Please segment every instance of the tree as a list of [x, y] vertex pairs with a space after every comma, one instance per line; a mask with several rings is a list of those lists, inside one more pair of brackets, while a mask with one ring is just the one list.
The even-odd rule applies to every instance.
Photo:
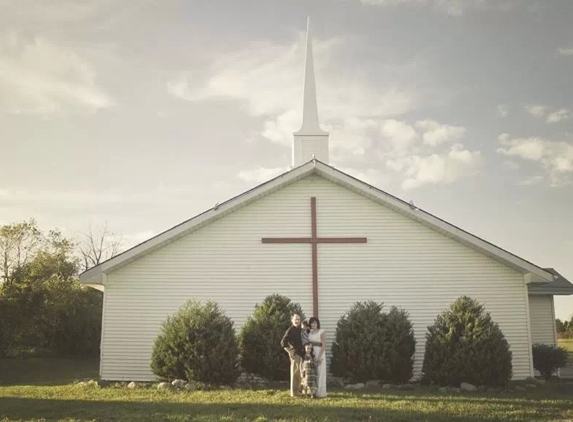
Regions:
[[484, 306], [466, 296], [459, 298], [451, 305], [450, 309], [438, 315], [433, 325], [429, 326], [426, 336], [426, 344], [422, 372], [424, 381], [435, 384], [459, 386], [460, 382], [468, 382], [477, 385], [506, 385], [512, 377], [512, 355], [508, 343], [498, 325], [485, 310]]
[[36, 354], [83, 355], [98, 354], [101, 320], [102, 293], [81, 285], [77, 279], [80, 262], [75, 249], [75, 243], [61, 234], [58, 230], [51, 230], [47, 234], [40, 231], [33, 221], [9, 226], [8, 230], [2, 230], [4, 251], [11, 251], [3, 256], [8, 257], [8, 265], [3, 266], [7, 271], [4, 283], [0, 284], [0, 310], [3, 328], [0, 336], [9, 340], [0, 349], [1, 354], [21, 355], [31, 352]]
[[80, 238], [78, 242], [78, 247], [82, 262], [82, 270], [84, 271], [105, 261], [117, 255], [121, 251], [123, 244], [123, 238], [111, 231], [106, 223], [102, 226], [94, 228], [90, 226], [89, 232], [80, 234]]
[[176, 314], [168, 318], [162, 325], [160, 333], [156, 339], [152, 350], [151, 367], [155, 375], [168, 379], [182, 379], [217, 385], [234, 383], [239, 375], [239, 349], [232, 321], [215, 302], [209, 301], [204, 304], [194, 301], [187, 301]]
[[565, 348], [543, 344], [535, 344], [532, 346], [533, 364], [535, 369], [539, 371], [542, 376], [548, 381], [550, 380], [553, 374], [566, 365], [568, 357], [568, 353]]
[[261, 376], [269, 380], [289, 380], [289, 358], [280, 343], [285, 332], [291, 324], [292, 315], [297, 314], [304, 320], [304, 314], [300, 305], [281, 295], [273, 294], [265, 298], [261, 303], [256, 305], [252, 316], [247, 319], [240, 332], [239, 341], [242, 358], [242, 365], [247, 372]]
[[28, 221], [0, 226], [0, 275], [6, 283], [11, 281], [11, 274], [16, 271], [31, 260], [41, 248], [44, 242], [44, 237], [35, 220], [31, 219]]

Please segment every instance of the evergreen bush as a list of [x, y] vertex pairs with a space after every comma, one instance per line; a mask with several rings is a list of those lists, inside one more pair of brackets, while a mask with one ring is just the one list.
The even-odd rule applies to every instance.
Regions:
[[422, 372], [424, 381], [433, 384], [458, 386], [462, 382], [466, 382], [476, 385], [505, 386], [512, 377], [512, 354], [509, 349], [509, 345], [497, 323], [492, 320], [490, 315], [480, 303], [466, 296], [458, 298], [449, 309], [438, 316], [433, 325], [427, 328], [425, 352]]
[[232, 320], [228, 318], [215, 302], [209, 301], [204, 304], [194, 301], [188, 301], [172, 316], [163, 323], [160, 333], [155, 341], [152, 352], [151, 367], [155, 375], [164, 379], [181, 379], [215, 385], [225, 385], [234, 383], [239, 375], [238, 361], [239, 349]]
[[332, 354], [330, 369], [333, 375], [342, 377], [352, 382], [364, 382], [368, 380], [379, 380], [400, 383], [406, 382], [412, 377], [415, 342], [412, 325], [408, 318], [407, 312], [393, 307], [388, 314], [383, 311], [383, 305], [372, 301], [357, 302], [338, 322], [334, 341], [332, 347]]
[[567, 364], [568, 353], [566, 349], [561, 347], [552, 346], [544, 344], [536, 344], [532, 345], [533, 361], [534, 368], [539, 371], [546, 380], [550, 380], [553, 374], [557, 373], [558, 369], [563, 367]]
[[275, 294], [266, 297], [261, 303], [256, 305], [253, 313], [244, 324], [240, 333], [239, 339], [243, 368], [249, 373], [255, 374], [270, 380], [288, 380], [290, 375], [290, 361], [288, 355], [281, 346], [281, 340], [285, 332], [291, 324], [292, 314], [298, 314], [302, 321], [305, 317], [300, 305], [281, 295]]

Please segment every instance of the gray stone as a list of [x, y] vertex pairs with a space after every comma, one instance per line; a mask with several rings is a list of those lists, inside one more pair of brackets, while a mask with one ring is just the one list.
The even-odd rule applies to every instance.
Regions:
[[99, 385], [97, 381], [95, 380], [90, 380], [87, 382], [87, 386], [93, 388], [99, 388]]
[[461, 391], [468, 392], [477, 392], [478, 390], [478, 388], [470, 383], [462, 382], [459, 387]]
[[366, 383], [366, 387], [368, 388], [379, 387], [380, 385], [380, 381], [378, 380], [368, 380]]
[[221, 388], [219, 389], [226, 390], [232, 390], [232, 387], [229, 385], [223, 385], [219, 387]]
[[460, 388], [454, 387], [455, 388], [451, 388], [451, 392], [455, 393], [459, 393], [461, 392]]
[[184, 385], [184, 389], [188, 391], [192, 391], [195, 390], [195, 385], [192, 383], [189, 382]]
[[135, 382], [131, 381], [133, 382], [130, 382], [127, 386], [128, 389], [134, 389], [138, 387], [138, 386]]
[[535, 383], [529, 383], [524, 386], [527, 388], [532, 389], [537, 388], [537, 384]]
[[338, 377], [328, 377], [327, 380], [327, 385], [332, 388], [343, 388], [345, 384], [343, 379]]
[[83, 388], [87, 387], [88, 384], [86, 384], [88, 383], [83, 381], [76, 384], [79, 387]]
[[108, 381], [104, 380], [98, 380], [97, 382], [99, 387], [102, 388], [108, 387], [111, 384]]
[[172, 386], [169, 382], [162, 382], [158, 384], [157, 389], [160, 390], [171, 390]]
[[185, 387], [186, 383], [185, 381], [180, 379], [177, 379], [171, 382], [172, 386], [177, 389], [182, 389]]
[[451, 391], [449, 387], [441, 387], [437, 390], [441, 393], [450, 393], [450, 391]]
[[345, 387], [344, 388], [348, 390], [357, 390], [366, 388], [364, 383], [357, 383], [355, 384], [351, 384], [345, 385]]
[[392, 385], [387, 383], [382, 385], [382, 389], [391, 389]]

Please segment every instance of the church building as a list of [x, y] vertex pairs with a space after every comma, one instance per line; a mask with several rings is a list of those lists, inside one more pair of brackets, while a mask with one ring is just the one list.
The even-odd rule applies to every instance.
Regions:
[[216, 301], [234, 321], [237, 332], [257, 304], [270, 294], [282, 294], [301, 304], [307, 316], [319, 316], [327, 334], [329, 351], [338, 319], [357, 301], [372, 300], [408, 310], [417, 341], [413, 377], [420, 378], [427, 326], [458, 297], [467, 295], [481, 302], [499, 325], [510, 345], [513, 356], [514, 379], [523, 379], [534, 374], [531, 345], [535, 343], [557, 344], [553, 295], [573, 295], [573, 285], [553, 269], [540, 267], [379, 189], [336, 169], [329, 165], [329, 135], [319, 125], [310, 31], [307, 38], [302, 128], [294, 134], [291, 170], [208, 210], [84, 272], [80, 277], [81, 282], [104, 292], [103, 306], [100, 375], [105, 380], [151, 381], [155, 378], [150, 367], [152, 347], [163, 321], [189, 299]]

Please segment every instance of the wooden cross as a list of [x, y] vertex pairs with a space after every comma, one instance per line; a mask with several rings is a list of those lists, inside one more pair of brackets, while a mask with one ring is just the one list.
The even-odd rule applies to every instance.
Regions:
[[317, 247], [319, 243], [325, 243], [329, 244], [340, 243], [367, 243], [367, 237], [332, 238], [318, 237], [317, 232], [316, 203], [316, 197], [311, 197], [311, 237], [303, 238], [262, 238], [262, 243], [299, 244], [311, 244], [312, 248], [312, 276], [313, 298], [313, 315], [318, 318], [318, 252]]

